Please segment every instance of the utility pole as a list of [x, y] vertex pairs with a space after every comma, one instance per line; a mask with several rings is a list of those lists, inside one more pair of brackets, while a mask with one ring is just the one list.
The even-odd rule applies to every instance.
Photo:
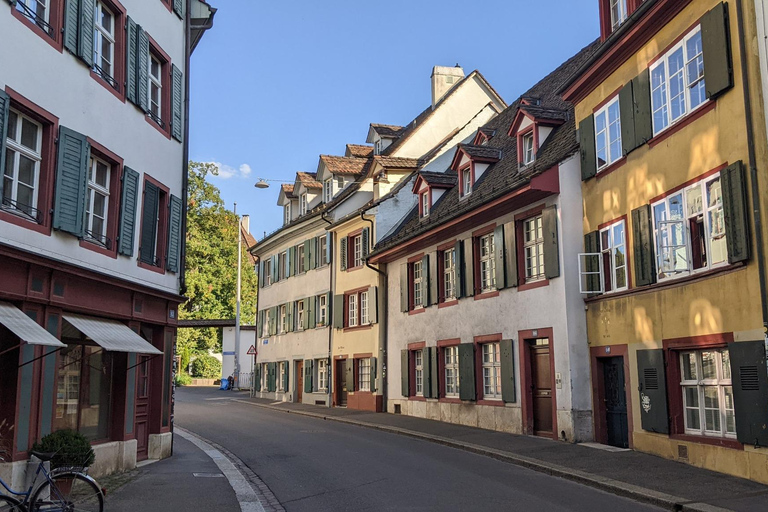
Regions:
[[237, 204], [235, 201], [234, 206], [234, 211], [237, 221], [237, 237], [238, 241], [237, 262], [237, 274], [236, 297], [236, 315], [235, 338], [234, 370], [238, 388], [239, 386], [239, 361], [240, 339], [241, 332], [240, 325], [241, 295], [241, 270], [242, 266], [241, 262], [242, 256], [242, 242], [241, 223], [240, 218], [237, 214]]

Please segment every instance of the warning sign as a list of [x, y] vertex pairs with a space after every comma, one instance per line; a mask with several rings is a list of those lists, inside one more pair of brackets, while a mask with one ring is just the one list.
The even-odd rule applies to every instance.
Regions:
[[248, 350], [247, 353], [247, 355], [256, 355], [256, 350], [254, 345], [251, 345]]

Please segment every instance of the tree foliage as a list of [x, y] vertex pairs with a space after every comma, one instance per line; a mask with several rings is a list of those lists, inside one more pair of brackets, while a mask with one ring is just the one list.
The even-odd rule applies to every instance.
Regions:
[[218, 378], [221, 376], [222, 368], [222, 363], [214, 357], [206, 355], [202, 355], [193, 361], [191, 367], [193, 377], [200, 378]]

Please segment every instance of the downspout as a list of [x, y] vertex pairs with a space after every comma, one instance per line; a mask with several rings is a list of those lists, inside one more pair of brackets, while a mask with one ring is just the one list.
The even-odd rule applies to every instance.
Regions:
[[[380, 292], [379, 303], [386, 306], [378, 309], [384, 309], [384, 315], [376, 315], [379, 317], [380, 331], [379, 350], [381, 354], [380, 358], [382, 362], [381, 367], [381, 373], [382, 405], [385, 412], [387, 405], [387, 388], [386, 383], [387, 361], [388, 354], [387, 349], [388, 323], [387, 313], [388, 287], [387, 272], [381, 270], [372, 266], [365, 257], [365, 266], [378, 273], [380, 285], [379, 288]], [[365, 212], [361, 210], [360, 219], [371, 224], [371, 237], [369, 237], [369, 250], [371, 243], [371, 239], [374, 235], [374, 224], [373, 220], [365, 217]]]
[[191, 0], [187, 0], [185, 14], [185, 61], [184, 78], [185, 82], [184, 111], [183, 155], [182, 170], [182, 222], [181, 231], [184, 235], [181, 240], [180, 257], [180, 295], [186, 294], [186, 244], [187, 222], [188, 188], [189, 132], [190, 134], [190, 123], [189, 119], [190, 107], [190, 76], [191, 50]]
[[742, 82], [744, 98], [749, 167], [753, 208], [753, 218], [757, 248], [757, 258], [761, 296], [761, 307], [764, 332], [768, 329], [768, 302], [766, 302], [766, 273], [764, 255], [764, 247], [760, 205], [760, 195], [757, 176], [755, 146], [751, 100], [751, 93], [749, 85], [749, 79], [742, 0], [736, 0], [740, 61], [742, 72]]
[[[328, 358], [327, 379], [327, 388], [328, 394], [327, 407], [332, 408], [332, 393], [331, 376], [335, 370], [333, 369], [332, 342], [333, 328], [334, 330], [331, 314], [328, 314], [327, 322], [328, 328]], [[329, 263], [329, 292], [333, 293], [334, 275], [334, 268], [335, 262], [332, 257]], [[335, 247], [335, 238], [333, 232], [329, 231], [331, 234], [331, 254], [333, 254], [333, 247]], [[333, 222], [325, 218], [325, 210], [321, 214], [321, 219], [326, 222], [332, 227]], [[327, 311], [331, 311], [331, 305], [330, 302], [327, 306]]]

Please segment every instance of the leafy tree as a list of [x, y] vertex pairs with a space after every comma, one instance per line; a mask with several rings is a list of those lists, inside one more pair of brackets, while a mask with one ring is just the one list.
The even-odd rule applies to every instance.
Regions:
[[[236, 313], [237, 250], [239, 233], [237, 215], [226, 209], [218, 188], [207, 181], [208, 175], [217, 175], [218, 167], [209, 163], [189, 162], [189, 173], [186, 248], [186, 295], [189, 299], [179, 310], [179, 319], [219, 319], [234, 318]], [[181, 368], [186, 369], [192, 355], [207, 354], [209, 350], [221, 351], [221, 331], [215, 328], [197, 329], [179, 329], [178, 340], [178, 350], [181, 356]], [[254, 323], [256, 314], [257, 276], [247, 252], [247, 248], [243, 243], [241, 299], [241, 321], [243, 325]]]
[[218, 378], [221, 376], [222, 368], [222, 363], [214, 357], [206, 355], [202, 355], [194, 360], [192, 363], [192, 376], [198, 378]]

